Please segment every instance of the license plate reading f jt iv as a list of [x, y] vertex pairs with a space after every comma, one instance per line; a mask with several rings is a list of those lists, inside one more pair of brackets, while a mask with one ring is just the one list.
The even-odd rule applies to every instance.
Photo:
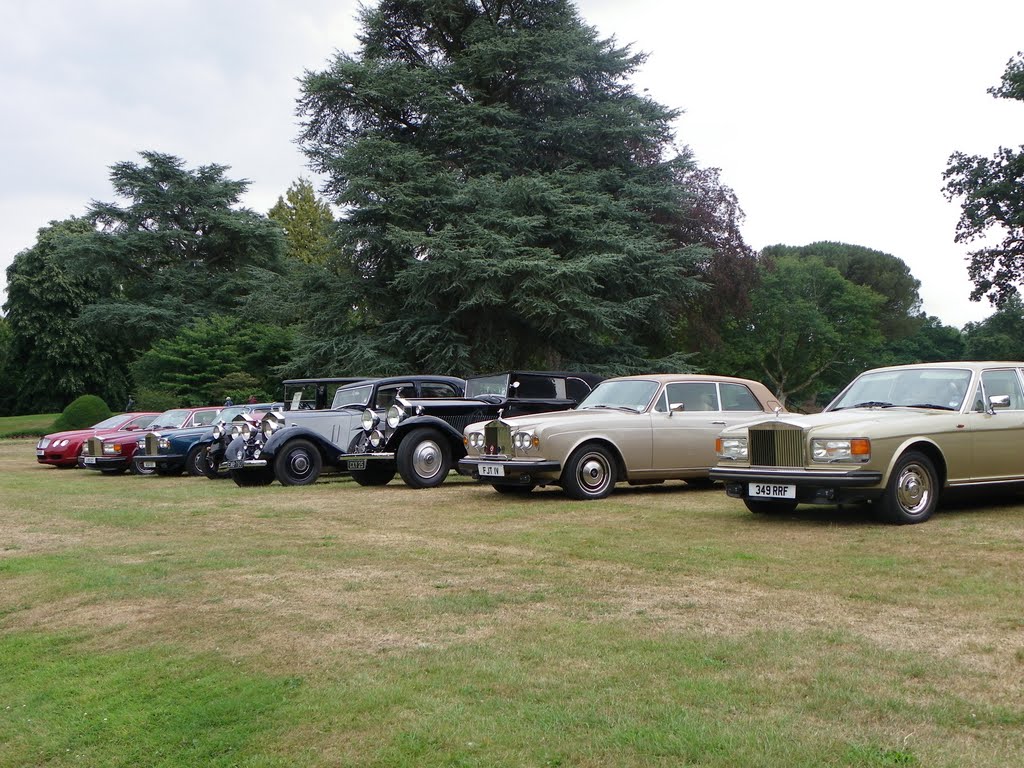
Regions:
[[748, 490], [749, 496], [763, 498], [792, 499], [796, 499], [796, 489], [795, 485], [775, 484], [750, 483]]
[[482, 477], [504, 477], [505, 475], [504, 467], [499, 464], [486, 464], [482, 463], [478, 465], [478, 474]]

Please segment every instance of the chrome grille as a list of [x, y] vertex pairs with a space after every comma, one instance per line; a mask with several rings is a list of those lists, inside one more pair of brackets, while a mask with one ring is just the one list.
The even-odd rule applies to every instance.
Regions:
[[456, 430], [461, 433], [469, 424], [480, 421], [482, 417], [478, 414], [468, 414], [466, 415], [445, 415], [441, 416], [442, 420], [449, 424]]
[[103, 444], [100, 438], [93, 437], [88, 440], [89, 455], [94, 456], [103, 456], [102, 447]]
[[785, 467], [800, 467], [804, 466], [803, 431], [799, 428], [774, 424], [769, 427], [756, 427], [748, 430], [749, 440], [750, 462], [752, 466]]
[[147, 433], [145, 440], [145, 449], [147, 455], [154, 455], [159, 453], [159, 437], [153, 433]]
[[509, 453], [511, 449], [511, 432], [508, 426], [500, 420], [496, 420], [488, 423], [484, 429], [484, 446], [483, 453], [487, 455], [503, 455]]

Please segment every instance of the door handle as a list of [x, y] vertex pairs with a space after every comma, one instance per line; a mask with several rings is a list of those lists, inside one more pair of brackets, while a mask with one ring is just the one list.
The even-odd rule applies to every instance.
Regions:
[[711, 423], [714, 425], [719, 425], [724, 426], [728, 423], [725, 421], [712, 421]]

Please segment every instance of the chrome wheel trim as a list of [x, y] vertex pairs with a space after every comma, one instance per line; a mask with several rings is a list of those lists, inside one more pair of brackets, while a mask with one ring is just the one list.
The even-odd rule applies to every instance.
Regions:
[[430, 479], [434, 477], [440, 472], [442, 465], [442, 450], [439, 444], [433, 440], [423, 440], [415, 446], [412, 456], [412, 465], [416, 475], [424, 479]]
[[900, 507], [909, 515], [920, 514], [928, 509], [932, 496], [931, 477], [922, 465], [912, 462], [902, 468], [897, 478], [896, 489], [896, 500]]
[[604, 456], [599, 453], [594, 452], [585, 454], [581, 457], [577, 465], [576, 476], [580, 486], [587, 494], [598, 494], [604, 491], [610, 483], [612, 474], [611, 469]]
[[288, 468], [290, 473], [299, 478], [303, 478], [309, 474], [312, 468], [312, 463], [311, 458], [305, 450], [300, 449], [291, 452], [288, 457]]

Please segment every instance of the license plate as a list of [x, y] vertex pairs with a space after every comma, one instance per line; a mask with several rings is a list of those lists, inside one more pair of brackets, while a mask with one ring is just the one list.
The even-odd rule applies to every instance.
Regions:
[[39, 457], [45, 456], [45, 451], [43, 450], [37, 450], [36, 453]]
[[221, 463], [220, 468], [227, 470], [238, 469], [244, 468], [244, 462], [241, 460], [231, 460], [229, 461], [225, 461]]
[[347, 460], [347, 469], [351, 471], [352, 470], [366, 470], [366, 459], [356, 459], [354, 460]]
[[85, 457], [83, 460], [84, 464], [89, 465], [95, 464], [96, 462], [96, 458], [94, 457]]
[[748, 496], [761, 498], [796, 499], [796, 485], [778, 484], [749, 483]]
[[503, 465], [497, 464], [488, 464], [482, 463], [478, 465], [478, 474], [482, 477], [505, 477], [505, 469]]
[[156, 468], [156, 461], [143, 461], [142, 464], [143, 468], [150, 469]]

